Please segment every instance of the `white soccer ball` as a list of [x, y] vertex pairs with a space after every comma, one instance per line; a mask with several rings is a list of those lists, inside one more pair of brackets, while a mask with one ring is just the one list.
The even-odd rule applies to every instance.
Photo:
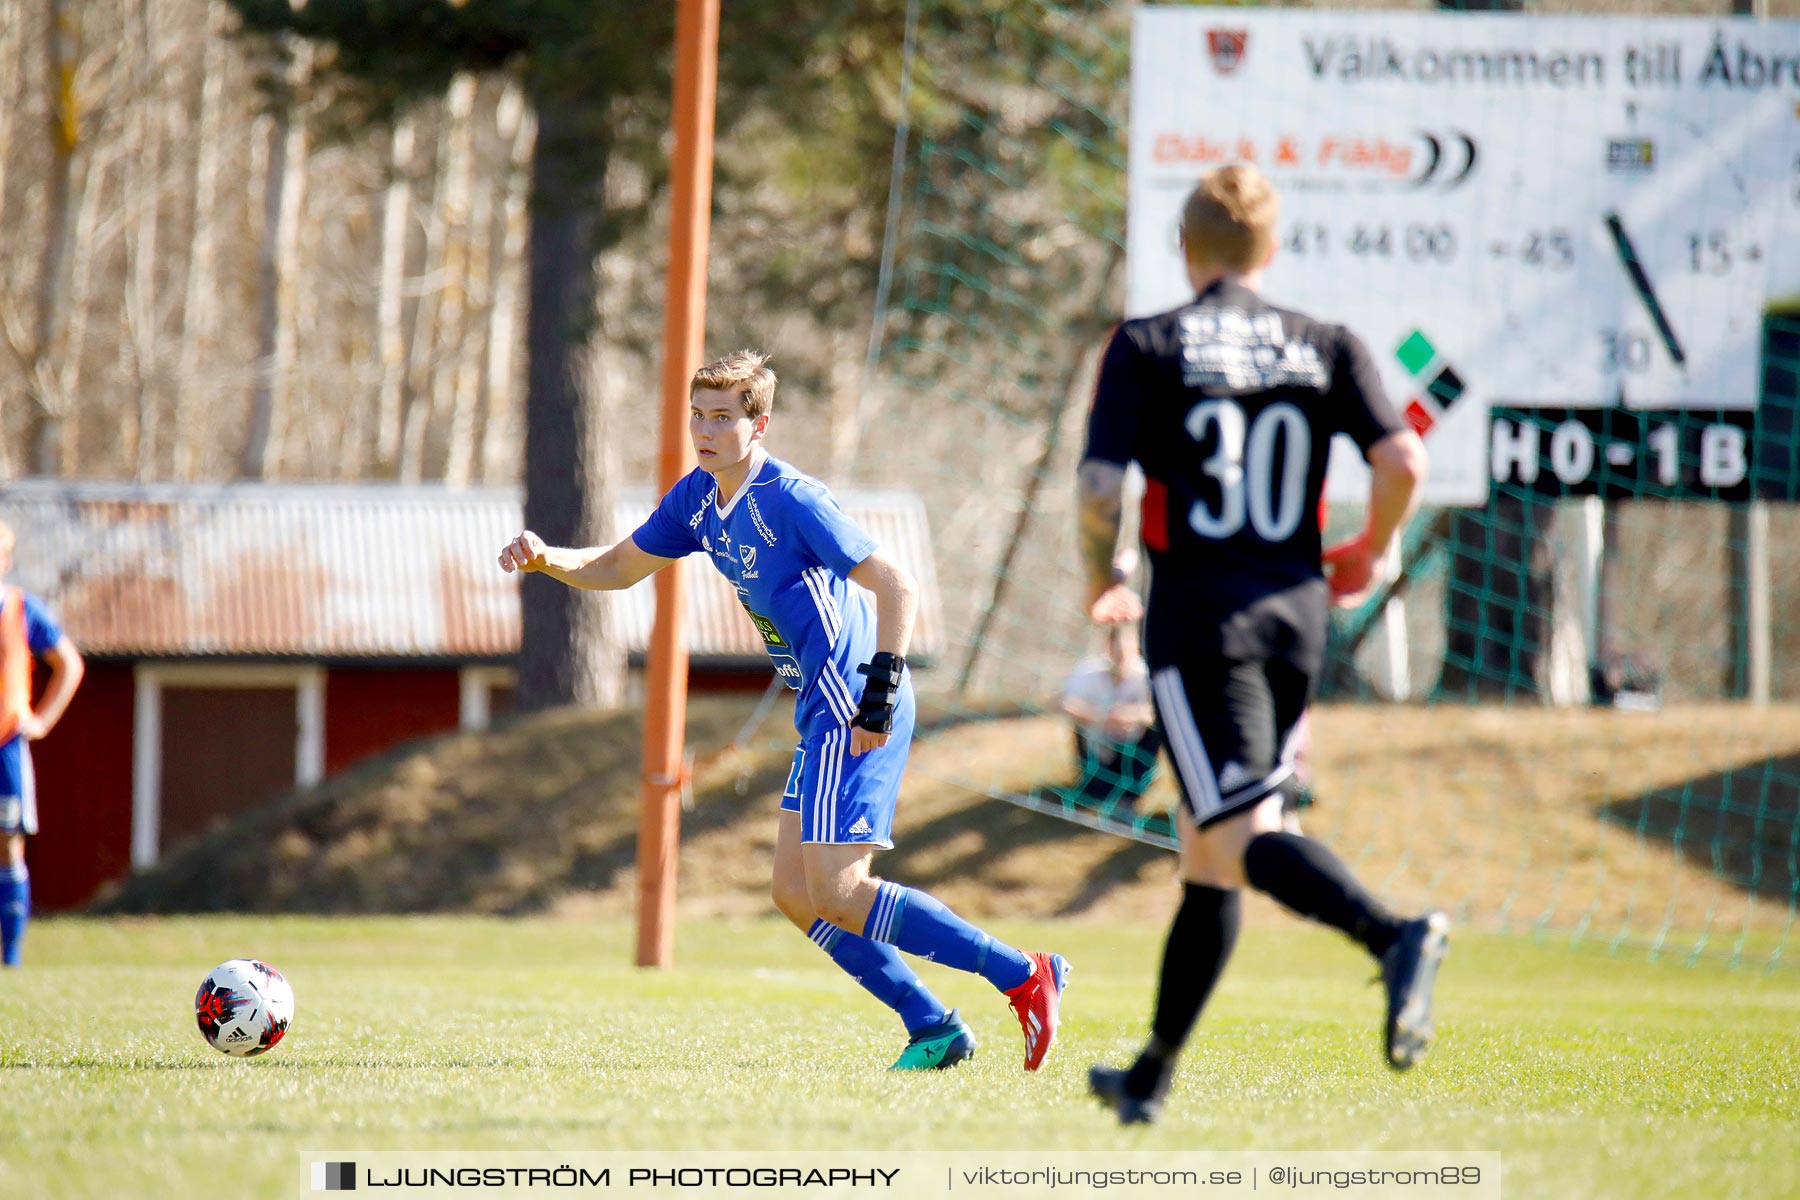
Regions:
[[200, 1033], [214, 1049], [233, 1056], [251, 1057], [265, 1053], [282, 1039], [295, 1013], [295, 1001], [292, 988], [283, 975], [265, 962], [253, 959], [233, 959], [209, 971], [195, 997], [195, 1014]]

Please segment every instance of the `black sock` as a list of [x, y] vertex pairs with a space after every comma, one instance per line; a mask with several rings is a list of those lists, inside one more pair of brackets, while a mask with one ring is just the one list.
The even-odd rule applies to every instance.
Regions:
[[1354, 878], [1346, 864], [1320, 842], [1285, 831], [1263, 833], [1251, 840], [1244, 853], [1244, 872], [1251, 885], [1300, 915], [1341, 930], [1380, 957], [1396, 939], [1403, 923]]
[[1183, 902], [1169, 928], [1151, 1040], [1128, 1074], [1125, 1088], [1130, 1095], [1150, 1096], [1163, 1086], [1165, 1078], [1232, 952], [1240, 926], [1240, 894], [1236, 889], [1226, 890], [1187, 882]]

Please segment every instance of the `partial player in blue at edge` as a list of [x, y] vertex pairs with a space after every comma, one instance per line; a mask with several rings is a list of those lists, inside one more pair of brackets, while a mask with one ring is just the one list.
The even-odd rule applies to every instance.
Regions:
[[913, 735], [916, 703], [906, 659], [916, 607], [916, 584], [841, 509], [825, 485], [766, 453], [761, 445], [770, 423], [776, 380], [765, 355], [745, 349], [702, 367], [691, 382], [690, 434], [700, 465], [675, 485], [636, 533], [613, 547], [553, 548], [527, 530], [499, 555], [503, 570], [543, 573], [573, 587], [598, 590], [626, 589], [687, 554], [702, 553], [734, 586], [779, 675], [796, 692], [795, 725], [801, 737], [781, 800], [772, 887], [776, 907], [865, 989], [899, 1015], [910, 1037], [893, 1070], [942, 1069], [974, 1055], [976, 1041], [967, 1023], [932, 994], [898, 950], [983, 976], [1007, 997], [1025, 1035], [1024, 1069], [1037, 1070], [1053, 1045], [1069, 963], [1060, 955], [1016, 950], [975, 927], [928, 894], [872, 875], [873, 851], [889, 847], [898, 792]]
[[[35, 782], [28, 743], [45, 737], [60, 719], [80, 683], [85, 669], [82, 657], [43, 602], [13, 586], [0, 586], [0, 840], [6, 853], [0, 863], [0, 964], [13, 968], [21, 964], [24, 935], [30, 912], [30, 881], [25, 851], [25, 838], [38, 832]], [[0, 578], [10, 569], [15, 536], [11, 528], [0, 522]], [[51, 668], [50, 678], [34, 705], [31, 677], [35, 660], [41, 659]]]

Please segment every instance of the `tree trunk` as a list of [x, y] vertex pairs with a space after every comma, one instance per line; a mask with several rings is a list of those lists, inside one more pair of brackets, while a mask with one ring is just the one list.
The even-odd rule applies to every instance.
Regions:
[[477, 178], [471, 205], [468, 256], [468, 302], [460, 336], [453, 385], [445, 480], [452, 487], [467, 486], [474, 472], [476, 428], [483, 384], [483, 332], [492, 296], [492, 253], [493, 187], [486, 178]]
[[[15, 114], [23, 105], [21, 78], [25, 60], [19, 49], [24, 14], [20, 5], [0, 5], [0, 229], [8, 228], [5, 222], [7, 169], [11, 153]], [[10, 433], [4, 420], [7, 396], [0, 390], [0, 480], [12, 477], [14, 470]]]
[[174, 401], [172, 472], [178, 480], [192, 480], [198, 472], [203, 452], [202, 443], [208, 423], [197, 416], [209, 411], [218, 397], [206, 366], [217, 333], [219, 310], [217, 297], [218, 187], [221, 168], [221, 133], [226, 49], [225, 36], [230, 16], [224, 5], [214, 0], [208, 11], [193, 187], [192, 226]]
[[137, 43], [133, 75], [133, 99], [128, 123], [132, 133], [127, 159], [125, 211], [133, 215], [127, 231], [126, 250], [129, 273], [124, 306], [130, 381], [136, 400], [132, 413], [135, 419], [134, 436], [126, 439], [132, 475], [141, 481], [154, 475], [159, 410], [157, 258], [163, 124], [163, 106], [158, 84], [158, 32], [152, 17], [150, 0], [136, 0], [131, 15], [132, 40]]
[[[100, 228], [107, 198], [107, 183], [115, 153], [111, 148], [87, 154], [82, 173], [81, 195], [68, 255], [69, 259], [66, 309], [59, 340], [47, 360], [46, 370], [52, 372], [57, 382], [55, 391], [70, 412], [80, 396], [90, 314], [92, 310], [96, 259], [100, 257]], [[59, 470], [66, 475], [77, 474], [78, 430], [74, 425], [65, 428], [59, 446]]]
[[270, 455], [277, 443], [297, 355], [297, 295], [299, 267], [299, 224], [303, 206], [307, 165], [307, 130], [299, 104], [314, 49], [309, 42], [293, 39], [287, 76], [288, 90], [278, 107], [269, 134], [264, 195], [264, 223], [259, 256], [259, 316], [257, 381], [253, 393], [241, 474], [257, 480], [278, 469], [280, 454]]
[[[456, 457], [458, 382], [469, 346], [467, 327], [471, 303], [471, 255], [475, 182], [473, 113], [477, 90], [475, 76], [466, 73], [458, 75], [448, 91], [444, 170], [438, 199], [444, 227], [444, 259], [436, 342], [431, 383], [431, 411], [434, 424], [446, 431], [448, 457], [443, 477], [449, 482], [466, 482], [466, 452], [462, 480], [451, 479]], [[465, 444], [468, 437], [467, 416], [462, 421]]]
[[381, 371], [376, 412], [375, 446], [377, 461], [391, 469], [397, 465], [401, 439], [401, 416], [406, 399], [407, 347], [404, 326], [404, 291], [412, 198], [411, 174], [415, 127], [410, 116], [398, 120], [392, 133], [390, 175], [383, 202], [382, 248], [377, 307], [377, 346]]
[[511, 147], [501, 211], [500, 252], [488, 322], [485, 420], [483, 425], [480, 479], [489, 484], [502, 478], [506, 468], [502, 461], [516, 408], [513, 393], [518, 346], [517, 315], [521, 279], [526, 275], [529, 226], [528, 202], [537, 120], [517, 86], [508, 86], [496, 108], [501, 134]]
[[24, 100], [18, 85], [24, 62], [19, 50], [23, 9], [22, 5], [0, 4], [0, 228], [5, 228], [6, 190], [7, 170], [10, 157], [14, 127], [14, 115]]
[[47, 79], [53, 93], [49, 108], [50, 160], [42, 202], [45, 218], [29, 347], [21, 356], [30, 405], [25, 438], [30, 469], [38, 475], [54, 475], [60, 467], [65, 401], [56, 385], [51, 355], [64, 315], [65, 261], [68, 255], [74, 154], [80, 142], [80, 111], [74, 80], [79, 48], [77, 17], [64, 0], [46, 0]]
[[[595, 233], [603, 197], [604, 148], [591, 145], [591, 134], [576, 127], [561, 103], [538, 104], [539, 134], [534, 158], [529, 281], [527, 426], [525, 441], [525, 523], [553, 544], [583, 546], [603, 543], [609, 536], [612, 483], [597, 465], [605, 424], [598, 397], [577, 381], [579, 352], [593, 323], [595, 303]], [[624, 662], [600, 594], [575, 590], [539, 575], [522, 579], [523, 636], [518, 667], [517, 708], [529, 712], [560, 705], [613, 706], [622, 699]]]
[[440, 170], [431, 203], [420, 212], [426, 229], [421, 276], [434, 282], [432, 289], [420, 295], [415, 308], [407, 368], [407, 393], [402, 411], [397, 476], [404, 483], [418, 483], [424, 476], [425, 447], [431, 418], [432, 387], [445, 289], [443, 285], [451, 236], [444, 198], [447, 187], [447, 166], [450, 156], [449, 140], [454, 122], [444, 105], [442, 114], [443, 128], [436, 157]]

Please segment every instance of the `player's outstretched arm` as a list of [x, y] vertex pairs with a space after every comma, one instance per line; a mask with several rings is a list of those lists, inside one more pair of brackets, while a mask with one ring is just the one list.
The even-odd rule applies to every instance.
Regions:
[[1334, 598], [1341, 603], [1355, 603], [1370, 586], [1376, 563], [1388, 552], [1393, 538], [1414, 510], [1429, 465], [1424, 444], [1416, 433], [1407, 430], [1391, 434], [1370, 447], [1366, 456], [1372, 470], [1367, 523], [1362, 533], [1325, 551], [1324, 560], [1331, 569], [1330, 584]]
[[549, 546], [534, 532], [523, 531], [504, 547], [499, 557], [500, 566], [505, 572], [542, 573], [570, 586], [588, 590], [618, 590], [630, 587], [674, 560], [646, 553], [629, 538], [611, 546], [571, 548]]

